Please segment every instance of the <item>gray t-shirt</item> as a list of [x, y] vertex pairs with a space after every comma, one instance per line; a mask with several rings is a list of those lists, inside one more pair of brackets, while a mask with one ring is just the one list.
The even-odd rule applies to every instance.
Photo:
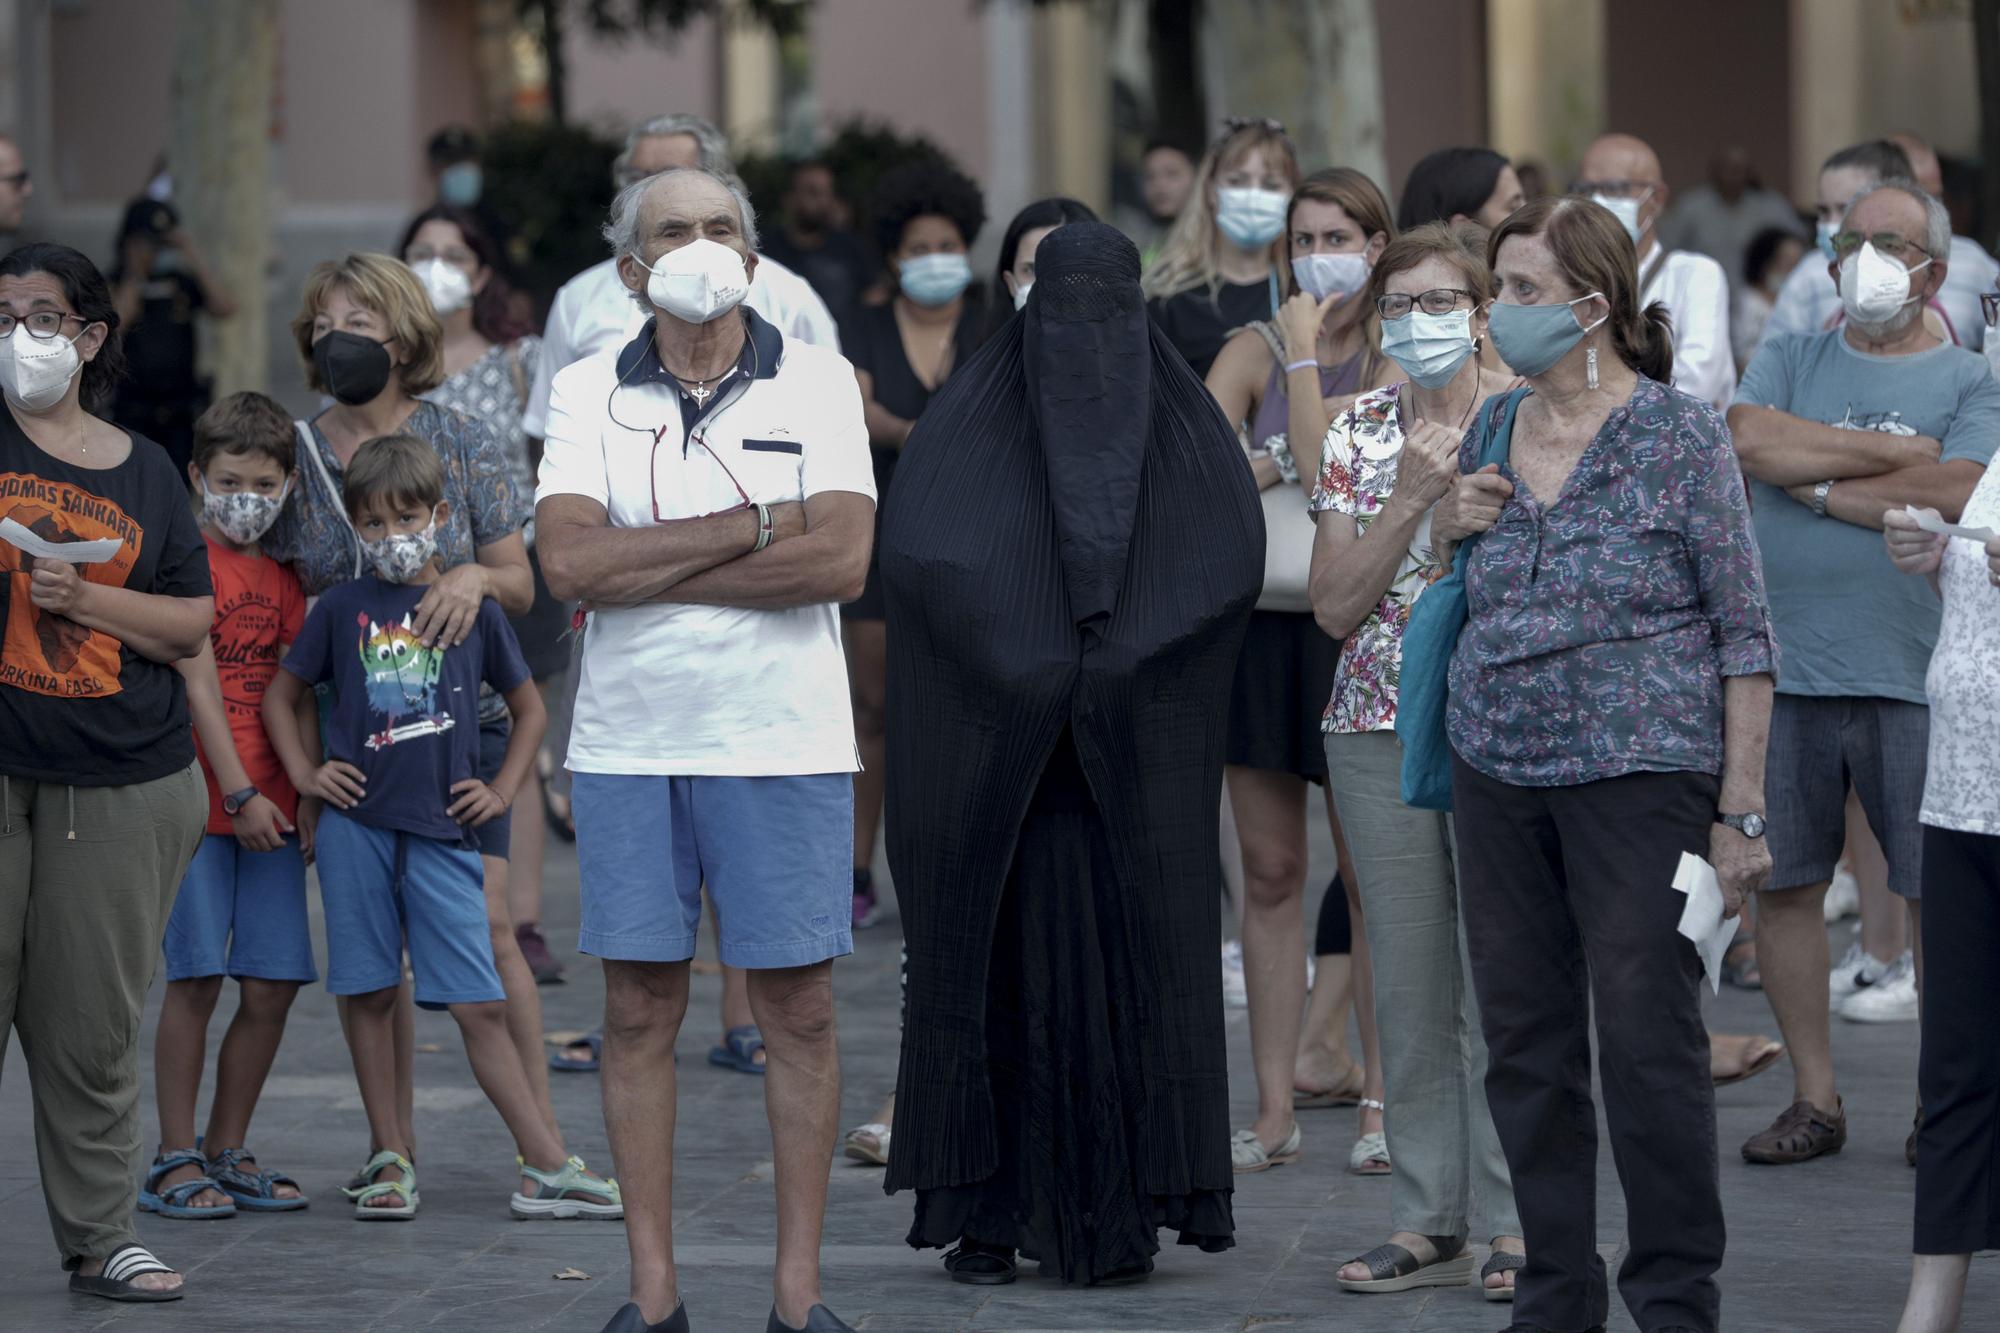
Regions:
[[[1940, 605], [1927, 580], [1902, 576], [1890, 565], [1881, 533], [1815, 514], [1780, 488], [1751, 481], [1752, 506], [1773, 622], [1784, 660], [1779, 692], [1807, 696], [1883, 697], [1924, 704], [1925, 676], [1939, 630]], [[1746, 370], [1733, 402], [1773, 407], [1804, 419], [1842, 428], [1940, 439], [1943, 460], [1990, 461], [2000, 440], [2000, 387], [1981, 355], [1947, 345], [1909, 356], [1883, 357], [1857, 352], [1838, 329], [1819, 334], [1779, 336], [1765, 343]]]

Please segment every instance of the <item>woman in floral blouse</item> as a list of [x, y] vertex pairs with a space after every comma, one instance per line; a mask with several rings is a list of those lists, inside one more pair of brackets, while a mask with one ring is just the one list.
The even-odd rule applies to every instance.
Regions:
[[1510, 1297], [1522, 1246], [1506, 1162], [1488, 1112], [1483, 1085], [1486, 1059], [1466, 964], [1447, 816], [1406, 806], [1399, 793], [1402, 750], [1394, 730], [1404, 628], [1421, 592], [1446, 571], [1432, 540], [1431, 507], [1456, 480], [1458, 443], [1479, 402], [1507, 388], [1506, 376], [1482, 369], [1476, 350], [1485, 332], [1484, 306], [1494, 296], [1481, 227], [1431, 223], [1390, 242], [1374, 269], [1366, 297], [1381, 319], [1383, 349], [1410, 379], [1361, 396], [1327, 431], [1310, 504], [1318, 519], [1310, 587], [1315, 615], [1327, 634], [1345, 641], [1322, 724], [1329, 782], [1353, 857], [1374, 978], [1377, 1021], [1386, 1088], [1385, 1126], [1395, 1171], [1391, 1194], [1393, 1233], [1386, 1243], [1341, 1268], [1338, 1281], [1349, 1291], [1382, 1292], [1470, 1282], [1473, 1262], [1466, 1250], [1475, 1198], [1494, 1250], [1479, 1279], [1492, 1300]]
[[1764, 751], [1776, 661], [1758, 553], [1729, 433], [1714, 409], [1670, 388], [1672, 338], [1664, 307], [1640, 308], [1633, 245], [1614, 215], [1589, 200], [1566, 198], [1529, 204], [1500, 224], [1487, 247], [1500, 292], [1488, 315], [1496, 351], [1528, 387], [1487, 403], [1474, 419], [1496, 430], [1509, 403], [1517, 407], [1505, 463], [1477, 468], [1483, 430], [1469, 431], [1459, 453], [1461, 477], [1433, 514], [1433, 539], [1447, 544], [1481, 533], [1466, 570], [1469, 617], [1450, 664], [1449, 734], [1461, 889], [1472, 969], [1489, 1054], [1488, 1101], [1516, 1190], [1529, 1259], [1518, 1280], [1516, 1322], [1530, 1327], [1583, 1328], [1605, 1323], [1609, 1296], [1595, 1221], [1596, 1110], [1591, 1096], [1591, 1015], [1594, 1009], [1606, 1112], [1625, 1196], [1629, 1247], [1619, 1289], [1639, 1328], [1717, 1329], [1724, 1239], [1708, 1046], [1699, 1007], [1700, 959], [1676, 929], [1685, 899], [1671, 888], [1683, 853], [1705, 856], [1717, 871], [1728, 915], [1770, 874], [1762, 820]]

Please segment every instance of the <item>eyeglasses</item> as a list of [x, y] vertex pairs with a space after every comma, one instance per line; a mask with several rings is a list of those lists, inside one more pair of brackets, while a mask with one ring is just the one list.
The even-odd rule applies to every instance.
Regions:
[[0, 338], [11, 337], [17, 325], [25, 326], [32, 338], [44, 341], [52, 340], [60, 335], [64, 321], [73, 319], [87, 325], [89, 321], [78, 315], [53, 311], [41, 311], [32, 313], [23, 320], [8, 314], [0, 314]]
[[[739, 497], [739, 503], [700, 517], [709, 517], [715, 514], [734, 512], [750, 507], [753, 503], [747, 492], [728, 465], [706, 440], [698, 429], [688, 437], [688, 443], [700, 446], [722, 470]], [[652, 488], [651, 497], [653, 517], [656, 523], [669, 521], [669, 516], [663, 516], [659, 508], [657, 492], [657, 451], [661, 441], [668, 434], [669, 426], [663, 425], [654, 432], [652, 451], [649, 460], [649, 479]]]
[[1613, 179], [1599, 181], [1579, 180], [1572, 183], [1571, 193], [1582, 196], [1601, 195], [1617, 199], [1643, 198], [1654, 190], [1654, 184], [1649, 182]]
[[1282, 121], [1269, 117], [1256, 117], [1230, 116], [1221, 120], [1224, 135], [1233, 134], [1246, 129], [1259, 128], [1282, 136], [1288, 133]]
[[1877, 252], [1909, 264], [1932, 257], [1922, 245], [1893, 232], [1881, 232], [1866, 234], [1851, 230], [1841, 230], [1834, 235], [1831, 244], [1837, 258], [1843, 258], [1858, 251], [1864, 243], [1871, 244]]
[[1984, 322], [1989, 328], [2000, 321], [2000, 290], [1981, 294], [1980, 299], [1982, 314]]
[[0, 176], [0, 183], [19, 189], [27, 185], [31, 179], [30, 172], [25, 169], [10, 175]]
[[1401, 293], [1385, 295], [1377, 298], [1375, 303], [1378, 314], [1385, 321], [1399, 320], [1409, 315], [1413, 307], [1421, 309], [1425, 314], [1444, 315], [1458, 309], [1461, 298], [1472, 304], [1478, 303], [1476, 293], [1462, 289], [1432, 289], [1414, 297]]

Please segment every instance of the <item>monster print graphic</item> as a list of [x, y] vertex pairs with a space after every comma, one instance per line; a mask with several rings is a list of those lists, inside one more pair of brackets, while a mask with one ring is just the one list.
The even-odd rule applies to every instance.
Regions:
[[369, 706], [374, 713], [382, 715], [383, 727], [365, 741], [369, 749], [381, 749], [412, 738], [441, 734], [456, 725], [453, 716], [437, 709], [436, 690], [443, 663], [443, 649], [423, 646], [412, 629], [408, 613], [399, 624], [379, 625], [364, 614], [356, 618], [361, 630], [359, 648]]

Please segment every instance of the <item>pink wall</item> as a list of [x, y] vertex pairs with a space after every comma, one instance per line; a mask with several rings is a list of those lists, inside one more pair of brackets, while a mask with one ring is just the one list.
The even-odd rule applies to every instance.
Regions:
[[64, 200], [123, 204], [144, 188], [157, 155], [167, 147], [169, 92], [175, 28], [175, 5], [146, 0], [96, 0], [89, 4], [57, 7], [50, 16], [50, 118], [55, 161], [31, 168], [54, 179], [56, 195]]
[[284, 132], [279, 157], [280, 184], [287, 198], [296, 203], [347, 203], [415, 199], [425, 194], [421, 147], [430, 130], [419, 121], [417, 95], [420, 60], [427, 69], [435, 54], [420, 47], [414, 8], [404, 0], [344, 0], [339, 5], [287, 0], [281, 12], [279, 80]]
[[669, 44], [663, 39], [636, 38], [621, 45], [608, 45], [590, 37], [586, 29], [573, 32], [569, 45], [569, 118], [574, 122], [590, 122], [621, 135], [634, 122], [669, 113], [693, 113], [717, 120], [720, 109], [720, 91], [717, 78], [718, 40], [713, 22], [703, 18]]
[[981, 6], [966, 0], [821, 0], [813, 15], [814, 82], [823, 127], [859, 114], [932, 137], [977, 179], [984, 176], [988, 168], [987, 91]]

